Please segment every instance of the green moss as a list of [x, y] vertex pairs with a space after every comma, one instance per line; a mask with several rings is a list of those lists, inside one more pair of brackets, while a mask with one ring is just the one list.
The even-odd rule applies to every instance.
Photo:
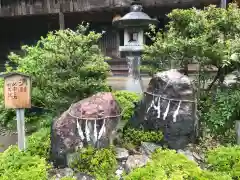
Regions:
[[195, 162], [188, 160], [185, 156], [181, 154], [177, 154], [176, 151], [172, 150], [163, 150], [159, 149], [154, 153], [152, 155], [152, 160], [144, 167], [133, 170], [130, 174], [125, 176], [124, 180], [181, 180], [210, 180], [208, 179], [215, 180], [231, 180], [231, 177], [225, 174], [214, 172], [205, 171], [201, 170]]
[[139, 130], [131, 128], [126, 128], [123, 132], [123, 141], [126, 143], [130, 143], [136, 145], [142, 144], [140, 143], [143, 142], [152, 142], [159, 143], [163, 139], [163, 135], [161, 131], [156, 132], [154, 131], [147, 131]]
[[114, 150], [112, 148], [106, 149], [108, 148], [99, 149], [95, 149], [91, 147], [89, 147], [80, 150], [74, 160], [70, 165], [70, 167], [74, 169], [75, 171], [80, 172], [87, 173], [87, 174], [95, 176], [98, 180], [115, 179], [114, 174], [117, 167], [117, 162]]
[[134, 112], [135, 105], [133, 104], [139, 102], [141, 98], [141, 95], [133, 92], [124, 91], [124, 90], [122, 91], [117, 91], [113, 93], [114, 96], [116, 100], [119, 104], [122, 110], [124, 110], [124, 113], [122, 119], [126, 121], [128, 121], [132, 116]]

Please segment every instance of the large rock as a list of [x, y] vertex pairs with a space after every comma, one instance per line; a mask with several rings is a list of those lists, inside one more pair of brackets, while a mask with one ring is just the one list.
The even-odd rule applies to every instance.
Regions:
[[176, 70], [171, 70], [158, 73], [151, 79], [144, 98], [140, 104], [138, 108], [137, 112], [131, 122], [131, 125], [137, 128], [142, 128], [146, 130], [154, 130], [156, 131], [161, 130], [164, 134], [164, 141], [168, 144], [170, 148], [177, 149], [183, 148], [188, 144], [194, 141], [196, 133], [197, 125], [196, 109], [194, 88], [192, 84], [190, 79], [186, 76], [180, 73]]
[[120, 119], [120, 108], [116, 101], [111, 93], [99, 93], [90, 97], [80, 101], [74, 104], [57, 119], [53, 122], [52, 126], [51, 137], [51, 159], [55, 166], [66, 167], [67, 165], [67, 159], [68, 155], [74, 153], [78, 149], [83, 147], [87, 145], [91, 145], [98, 148], [105, 147], [109, 146], [113, 139], [117, 125]]

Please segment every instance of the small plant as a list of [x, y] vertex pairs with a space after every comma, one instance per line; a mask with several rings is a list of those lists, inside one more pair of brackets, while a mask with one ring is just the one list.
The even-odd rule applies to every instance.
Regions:
[[215, 180], [231, 180], [231, 177], [227, 175], [221, 173], [215, 172], [204, 171], [199, 168], [195, 162], [188, 160], [185, 156], [181, 154], [177, 154], [176, 151], [172, 150], [165, 150], [157, 149], [155, 153], [152, 154], [152, 160], [144, 167], [133, 170], [130, 174], [125, 176], [125, 180], [154, 180], [152, 179], [161, 180], [187, 180], [185, 179], [194, 180], [208, 180], [210, 179]]
[[31, 156], [27, 153], [19, 151], [17, 147], [16, 146], [12, 146], [2, 153], [0, 153], [0, 179], [3, 180], [47, 180], [47, 171], [49, 167], [46, 162], [44, 158], [40, 158], [39, 156]]
[[122, 91], [117, 91], [113, 93], [122, 110], [124, 110], [124, 113], [122, 119], [126, 121], [130, 120], [134, 112], [135, 104], [133, 104], [139, 102], [141, 98], [140, 94], [132, 93], [134, 92]]
[[230, 175], [234, 179], [240, 179], [240, 146], [236, 146], [232, 147], [219, 147], [209, 151], [207, 154], [207, 162], [209, 165], [209, 169], [216, 171], [223, 172], [224, 172]]
[[142, 143], [140, 142], [152, 142], [159, 143], [163, 139], [163, 135], [161, 131], [156, 132], [154, 131], [147, 131], [135, 129], [128, 127], [123, 132], [123, 141], [126, 143], [131, 143], [135, 145], [138, 145]]
[[117, 167], [117, 161], [115, 155], [114, 150], [110, 148], [109, 149], [103, 148], [105, 149], [95, 149], [91, 147], [81, 149], [75, 159], [70, 165], [71, 168], [78, 172], [81, 172], [89, 174], [94, 176], [99, 180], [114, 179], [114, 174]]
[[34, 133], [30, 136], [28, 137], [27, 146], [27, 151], [30, 155], [35, 156], [33, 155], [38, 155], [43, 158], [48, 159], [49, 155], [50, 145], [50, 128], [44, 128]]

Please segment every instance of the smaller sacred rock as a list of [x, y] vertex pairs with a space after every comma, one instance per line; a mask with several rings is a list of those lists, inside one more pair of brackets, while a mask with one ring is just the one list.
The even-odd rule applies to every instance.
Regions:
[[68, 163], [68, 158], [71, 162], [72, 156], [68, 154], [72, 154], [83, 147], [90, 145], [97, 148], [101, 148], [108, 147], [112, 142], [116, 132], [116, 128], [121, 117], [121, 111], [120, 107], [111, 92], [107, 92], [105, 93], [98, 93], [88, 98], [82, 100], [74, 104], [57, 119], [53, 122], [51, 130], [51, 149], [50, 153], [51, 159], [55, 167], [66, 167]]

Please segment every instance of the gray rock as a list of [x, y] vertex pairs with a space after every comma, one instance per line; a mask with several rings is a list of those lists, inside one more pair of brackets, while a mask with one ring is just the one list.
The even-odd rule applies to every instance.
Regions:
[[204, 166], [203, 162], [204, 164], [204, 156], [188, 149], [184, 150], [179, 149], [178, 151], [177, 149], [177, 153], [185, 155], [188, 159], [193, 161], [197, 163], [202, 167], [203, 164]]
[[149, 160], [148, 156], [144, 155], [131, 155], [130, 157], [129, 155], [127, 162], [126, 160], [125, 169], [127, 173], [128, 173], [134, 169], [137, 168], [145, 166]]
[[224, 80], [223, 85], [226, 87], [233, 87], [240, 84], [240, 71], [236, 71], [238, 70], [234, 71], [228, 74], [224, 77]]
[[120, 111], [120, 107], [112, 94], [113, 93], [98, 93], [88, 98], [82, 100], [74, 104], [57, 119], [53, 122], [51, 130], [51, 146], [50, 157], [55, 167], [66, 167], [68, 163], [66, 159], [71, 159], [71, 157], [67, 155], [75, 152], [79, 149], [85, 146], [90, 145], [98, 148], [107, 147], [112, 143], [116, 132], [116, 128], [120, 119], [119, 117]]
[[115, 173], [118, 178], [119, 176], [119, 179], [122, 175], [124, 171], [124, 169], [118, 169]]
[[127, 149], [123, 148], [116, 148], [116, 158], [119, 160], [126, 160], [128, 158], [129, 154]]
[[95, 180], [95, 177], [89, 175], [84, 173], [79, 173], [74, 176], [78, 179], [76, 180]]
[[194, 158], [198, 161], [202, 161], [204, 159], [202, 157], [195, 152], [192, 153], [192, 154]]
[[49, 172], [50, 178], [50, 179], [59, 180], [64, 177], [73, 177], [74, 173], [72, 169], [70, 168], [64, 168], [62, 169], [53, 169]]
[[180, 149], [180, 150], [177, 151], [177, 153], [185, 155], [188, 159], [195, 162], [195, 159], [192, 153], [193, 152], [191, 152], [188, 150], [185, 151]]
[[[196, 115], [195, 94], [194, 86], [190, 78], [180, 73], [176, 70], [171, 70], [158, 73], [150, 80], [147, 90], [146, 94], [139, 105], [134, 116], [130, 121], [130, 125], [135, 128], [140, 128], [145, 130], [162, 131], [164, 135], [164, 140], [170, 148], [175, 149], [183, 149], [190, 143], [194, 143], [197, 132], [198, 119]], [[173, 117], [176, 112], [177, 114], [176, 118]], [[167, 116], [164, 117], [165, 113]]]
[[146, 142], [142, 142], [140, 147], [140, 151], [145, 154], [149, 156], [150, 155], [157, 149], [159, 148], [163, 148], [161, 146], [154, 143]]

